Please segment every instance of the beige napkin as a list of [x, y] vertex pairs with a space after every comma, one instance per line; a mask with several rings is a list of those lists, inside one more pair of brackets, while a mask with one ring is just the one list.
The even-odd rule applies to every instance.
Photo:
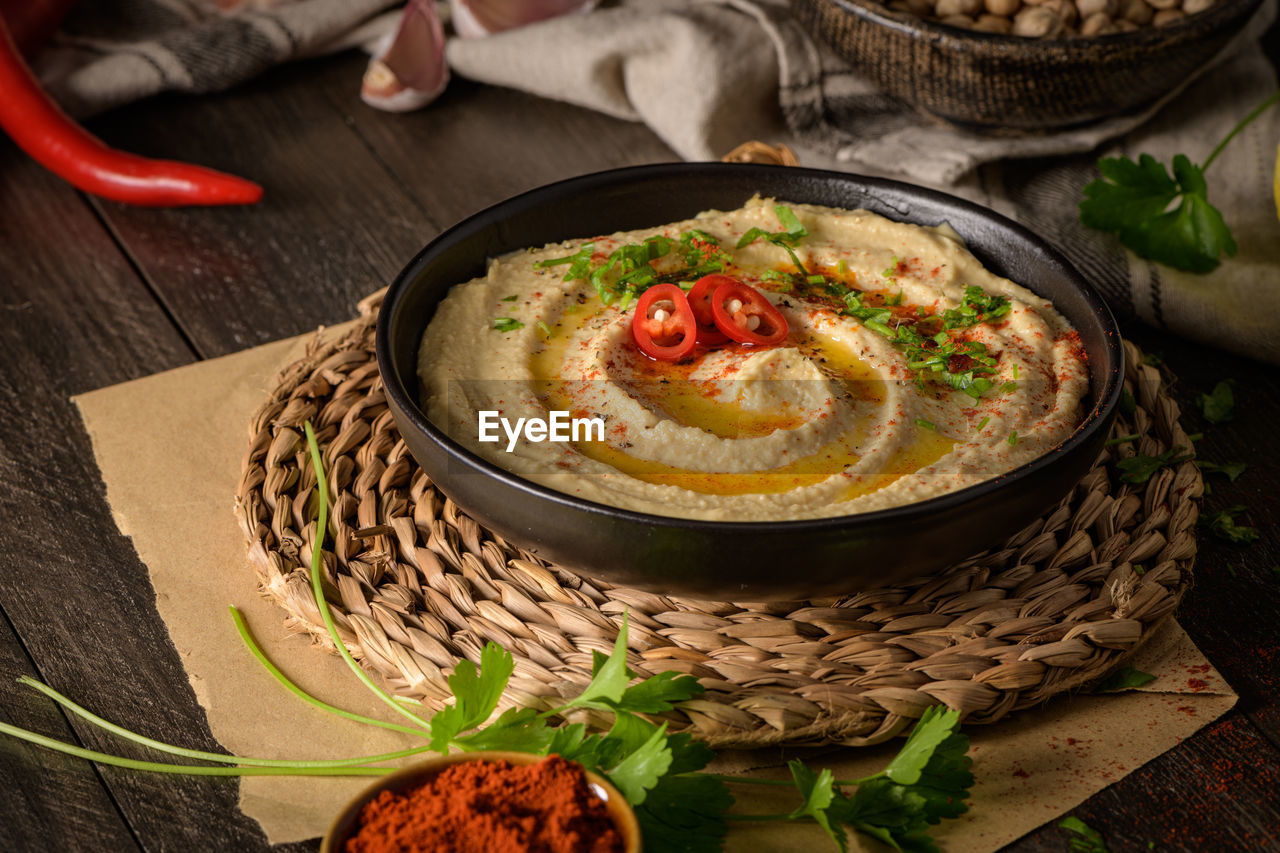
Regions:
[[[269, 657], [301, 687], [333, 704], [385, 720], [395, 716], [361, 687], [343, 663], [283, 629], [284, 613], [256, 593], [256, 580], [232, 508], [251, 416], [271, 389], [276, 371], [301, 355], [308, 336], [283, 341], [75, 397], [91, 437], [117, 524], [133, 541], [154, 582], [158, 606], [215, 736], [228, 750], [245, 756], [315, 758], [373, 754], [410, 746], [408, 737], [342, 720], [310, 707], [278, 686], [242, 647], [227, 610], [237, 605]], [[1069, 809], [1173, 746], [1232, 707], [1237, 697], [1176, 624], [1171, 623], [1140, 652], [1133, 665], [1158, 677], [1146, 690], [1118, 695], [1060, 697], [1041, 709], [1014, 715], [992, 726], [970, 728], [977, 781], [969, 814], [937, 830], [949, 851], [990, 851]], [[339, 808], [369, 780], [254, 777], [241, 781], [241, 806], [275, 843], [320, 836]], [[726, 847], [739, 851], [800, 850], [818, 840], [814, 826], [734, 823]], [[897, 747], [891, 745], [866, 750], [830, 749], [811, 759], [834, 769], [838, 778], [860, 778], [882, 767]], [[782, 764], [796, 752], [775, 749], [723, 754], [718, 761], [720, 771], [786, 777]], [[741, 809], [757, 812], [789, 810], [795, 803], [775, 791], [736, 785]], [[92, 709], [94, 697], [71, 695]]]

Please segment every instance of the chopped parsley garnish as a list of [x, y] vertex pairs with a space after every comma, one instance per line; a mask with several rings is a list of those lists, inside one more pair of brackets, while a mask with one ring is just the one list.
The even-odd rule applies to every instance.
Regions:
[[945, 310], [942, 315], [943, 328], [947, 330], [968, 327], [984, 322], [991, 322], [1002, 318], [1010, 313], [1012, 306], [1008, 299], [999, 295], [989, 294], [977, 286], [967, 286], [960, 307]]
[[1203, 516], [1199, 519], [1199, 523], [1208, 529], [1218, 539], [1237, 544], [1248, 544], [1258, 540], [1261, 535], [1257, 528], [1250, 526], [1240, 525], [1236, 523], [1235, 517], [1246, 511], [1246, 507], [1237, 505], [1207, 516]]
[[1070, 833], [1070, 848], [1073, 853], [1110, 853], [1101, 835], [1078, 818], [1069, 816], [1058, 823], [1058, 827]]
[[1219, 473], [1225, 475], [1230, 482], [1234, 482], [1247, 468], [1247, 464], [1242, 462], [1215, 463], [1197, 460], [1195, 464], [1199, 467], [1201, 471], [1207, 474], [1212, 473]]
[[770, 232], [758, 227], [753, 227], [743, 234], [737, 244], [737, 248], [743, 248], [759, 239], [763, 239], [785, 250], [796, 268], [797, 275], [806, 276], [810, 275], [792, 248], [802, 239], [808, 235], [808, 231], [799, 220], [791, 209], [783, 205], [775, 205], [774, 211], [784, 230], [779, 232]]
[[502, 298], [501, 301], [506, 302], [512, 302], [518, 299], [518, 294], [512, 294]]
[[1136, 484], [1145, 483], [1158, 471], [1162, 468], [1180, 463], [1191, 458], [1191, 454], [1180, 448], [1173, 448], [1156, 456], [1144, 456], [1138, 455], [1117, 461], [1117, 466], [1122, 472], [1120, 478], [1123, 482]]
[[1002, 384], [1001, 389], [1004, 392], [1008, 393], [1017, 390], [1017, 383], [1011, 380]]
[[[585, 243], [574, 255], [540, 261], [534, 265], [539, 269], [568, 263], [570, 267], [563, 281], [588, 280], [606, 306], [621, 296], [620, 308], [625, 311], [634, 298], [652, 285], [664, 282], [680, 282], [710, 273], [723, 271], [730, 260], [729, 256], [712, 235], [697, 229], [682, 233], [678, 239], [662, 235], [650, 236], [640, 243], [620, 245], [597, 265], [591, 263], [595, 253], [594, 243]], [[652, 262], [671, 254], [678, 245], [686, 266], [673, 272], [659, 273]]]
[[903, 303], [904, 293], [900, 288], [895, 294], [885, 297], [884, 302], [885, 306], [899, 306]]
[[890, 266], [885, 269], [882, 273], [882, 277], [890, 283], [896, 283], [896, 279], [900, 262], [899, 258], [896, 255], [891, 257]]
[[1135, 397], [1132, 392], [1127, 389], [1122, 389], [1119, 405], [1120, 410], [1126, 417], [1130, 417], [1135, 414], [1137, 406]]
[[923, 418], [916, 417], [915, 424], [920, 427], [933, 431], [938, 430], [935, 424]]
[[493, 326], [494, 329], [504, 333], [511, 332], [523, 328], [525, 324], [513, 318], [507, 317], [501, 317], [495, 319]]
[[1019, 440], [1019, 438], [1016, 430], [1010, 433], [1007, 440], [1009, 445], [1013, 446], [1017, 444]]
[[1132, 442], [1141, 438], [1141, 435], [1136, 433], [1109, 439], [1104, 444], [1105, 447], [1109, 447]]
[[1196, 404], [1207, 421], [1213, 424], [1219, 424], [1231, 421], [1234, 417], [1234, 397], [1232, 389], [1233, 380], [1225, 380], [1217, 383], [1210, 394], [1200, 394], [1196, 399]]
[[990, 421], [990, 416], [985, 416], [977, 425], [976, 430], [981, 431]]
[[[1098, 685], [1095, 692], [1119, 692], [1143, 686], [1155, 680], [1156, 676], [1136, 669], [1130, 666], [1124, 666], [1111, 674]], [[1139, 570], [1139, 566], [1134, 566], [1135, 571]]]
[[544, 321], [538, 321], [536, 325], [548, 339], [554, 336], [553, 332]]

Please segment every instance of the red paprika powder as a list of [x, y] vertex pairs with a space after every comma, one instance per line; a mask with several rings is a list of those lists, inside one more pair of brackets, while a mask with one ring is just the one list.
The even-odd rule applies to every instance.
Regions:
[[397, 793], [383, 790], [360, 811], [357, 833], [346, 843], [346, 853], [516, 853], [623, 853], [623, 842], [602, 800], [594, 793], [581, 766], [554, 755], [533, 765], [513, 765], [505, 760], [463, 762], [451, 765], [423, 785]]

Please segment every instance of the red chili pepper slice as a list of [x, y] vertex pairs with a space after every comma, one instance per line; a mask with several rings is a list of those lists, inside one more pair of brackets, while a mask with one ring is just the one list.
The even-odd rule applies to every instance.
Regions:
[[70, 119], [44, 91], [21, 57], [4, 22], [0, 19], [0, 126], [20, 148], [54, 173], [85, 192], [121, 202], [151, 206], [251, 204], [262, 198], [261, 186], [246, 180], [199, 166], [167, 160], [153, 160], [110, 148]]
[[637, 345], [646, 355], [661, 361], [678, 361], [693, 354], [697, 337], [697, 323], [688, 299], [678, 286], [666, 282], [649, 288], [639, 297], [631, 325], [632, 335]]
[[727, 275], [717, 273], [704, 276], [697, 281], [687, 297], [697, 323], [697, 341], [710, 346], [726, 343], [731, 339], [716, 327], [711, 305], [711, 298], [716, 288], [723, 283], [736, 281], [737, 280]]
[[764, 346], [775, 345], [784, 341], [788, 333], [788, 325], [784, 316], [759, 291], [740, 281], [730, 278], [727, 282], [720, 284], [712, 294], [711, 305], [716, 326], [729, 337], [738, 342]]

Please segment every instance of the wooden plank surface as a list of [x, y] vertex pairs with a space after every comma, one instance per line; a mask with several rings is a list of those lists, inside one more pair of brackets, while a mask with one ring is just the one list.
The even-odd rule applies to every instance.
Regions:
[[[155, 607], [149, 580], [129, 541], [115, 529], [88, 441], [70, 395], [188, 363], [192, 353], [82, 198], [22, 157], [5, 141], [0, 142], [0, 165], [6, 200], [0, 218], [0, 266], [6, 274], [0, 324], [0, 396], [6, 405], [0, 444], [0, 605], [14, 634], [0, 630], [0, 647], [6, 672], [28, 671], [122, 725], [198, 748], [217, 749]], [[103, 768], [5, 742], [0, 757], [0, 780], [20, 779], [0, 801], [0, 822], [14, 843], [0, 843], [4, 850], [99, 849], [247, 849], [264, 844], [258, 826], [238, 813], [234, 782], [189, 780]], [[47, 700], [8, 696], [19, 687], [5, 686], [5, 719], [59, 737], [67, 737], [66, 723]], [[92, 749], [143, 756], [78, 720], [72, 724], [78, 742]], [[21, 666], [28, 653], [35, 666]]]
[[[181, 157], [256, 178], [268, 186], [266, 203], [252, 210], [143, 210], [84, 200], [0, 143], [5, 204], [0, 209], [0, 365], [0, 394], [9, 415], [0, 431], [0, 578], [0, 676], [35, 673], [124, 725], [199, 748], [217, 749], [153, 606], [145, 569], [112, 524], [85, 436], [68, 395], [347, 319], [359, 298], [384, 283], [435, 233], [475, 210], [547, 181], [608, 167], [671, 159], [670, 151], [644, 126], [460, 80], [429, 112], [394, 117], [369, 110], [354, 97], [362, 59], [352, 55], [281, 68], [229, 94], [195, 99], [164, 98], [114, 112], [92, 126], [111, 142], [146, 154]], [[1273, 369], [1146, 330], [1130, 329], [1144, 349], [1163, 353], [1179, 381], [1176, 394], [1186, 410], [1221, 377], [1238, 379], [1239, 414], [1231, 425], [1205, 428], [1200, 457], [1251, 464], [1233, 486], [1216, 477], [1205, 511], [1245, 503], [1266, 537], [1248, 549], [1202, 538], [1197, 584], [1181, 613], [1189, 632], [1242, 695], [1239, 710], [1086, 803], [1077, 813], [1122, 849], [1244, 849], [1280, 836], [1280, 798], [1269, 796], [1280, 761], [1280, 671], [1274, 627], [1280, 604], [1274, 485], [1280, 480], [1270, 449], [1280, 406]], [[235, 808], [235, 783], [93, 769], [81, 762], [0, 740], [0, 786], [21, 793], [0, 803], [0, 849], [265, 849], [260, 831]], [[119, 746], [39, 700], [5, 698], [0, 718], [105, 750]], [[1066, 850], [1066, 836], [1048, 824], [1008, 850]]]

